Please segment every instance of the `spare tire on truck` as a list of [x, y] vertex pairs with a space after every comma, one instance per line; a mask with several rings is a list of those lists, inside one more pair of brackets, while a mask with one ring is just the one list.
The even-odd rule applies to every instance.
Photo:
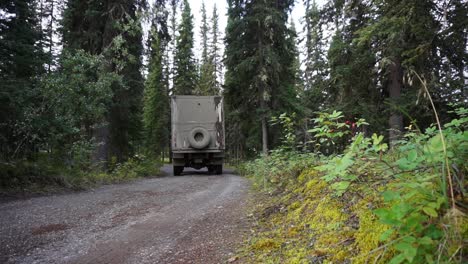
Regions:
[[196, 149], [202, 149], [208, 146], [210, 142], [210, 135], [207, 129], [206, 129], [202, 127], [197, 127], [193, 129], [192, 129], [189, 134], [188, 139], [190, 146]]

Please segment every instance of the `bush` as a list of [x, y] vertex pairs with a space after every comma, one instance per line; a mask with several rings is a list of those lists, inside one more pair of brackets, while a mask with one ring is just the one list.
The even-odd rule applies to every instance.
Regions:
[[40, 158], [34, 162], [30, 161], [4, 162], [0, 162], [0, 192], [42, 192], [59, 188], [76, 189], [83, 189], [96, 185], [127, 181], [135, 178], [159, 175], [159, 170], [162, 165], [159, 158], [148, 158], [139, 154], [123, 163], [114, 165], [112, 170], [108, 172], [104, 172], [81, 168], [81, 166], [68, 166], [66, 167], [62, 164], [56, 164], [47, 158]]
[[[468, 220], [466, 216], [466, 182], [463, 177], [467, 172], [466, 162], [468, 155], [467, 111], [460, 108], [457, 112], [460, 117], [445, 125], [442, 131], [432, 127], [423, 132], [411, 131], [389, 152], [382, 136], [374, 135], [369, 138], [360, 133], [356, 134], [343, 153], [326, 156], [279, 150], [242, 166], [242, 172], [251, 176], [256, 186], [262, 186], [267, 190], [277, 189], [281, 191], [279, 196], [271, 198], [263, 214], [262, 230], [248, 250], [254, 250], [253, 261], [261, 259], [272, 262], [307, 262], [322, 261], [341, 262], [348, 258], [354, 263], [378, 262], [405, 263], [463, 262], [463, 257], [467, 253], [462, 240], [468, 236]], [[284, 241], [274, 249], [257, 248], [256, 242], [265, 240]], [[292, 252], [302, 252], [294, 257]], [[337, 140], [341, 137], [330, 137]]]

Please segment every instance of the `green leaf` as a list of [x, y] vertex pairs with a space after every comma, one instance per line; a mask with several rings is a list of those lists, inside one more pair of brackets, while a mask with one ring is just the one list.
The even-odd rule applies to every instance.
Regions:
[[408, 156], [408, 161], [413, 162], [416, 160], [417, 156], [417, 152], [414, 148], [413, 150], [409, 151]]
[[410, 262], [412, 262], [417, 253], [417, 248], [414, 247], [411, 243], [404, 241], [397, 243], [394, 247], [403, 254], [404, 258]]
[[382, 195], [384, 199], [386, 202], [400, 199], [401, 198], [400, 193], [393, 191], [385, 191]]
[[389, 264], [397, 264], [401, 263], [405, 260], [405, 256], [402, 254], [400, 254], [394, 257], [390, 260]]
[[345, 181], [340, 181], [342, 182], [338, 182], [331, 185], [332, 188], [336, 190], [345, 190], [349, 187], [350, 183], [351, 182]]
[[438, 215], [437, 213], [433, 208], [429, 207], [424, 207], [423, 210], [426, 214], [433, 217], [437, 217]]
[[402, 202], [398, 204], [394, 204], [391, 208], [391, 210], [395, 219], [400, 220], [412, 209], [412, 205], [408, 203], [404, 202]]
[[346, 191], [350, 184], [350, 182], [346, 181], [340, 181], [342, 182], [338, 182], [331, 185], [331, 188], [335, 190], [336, 191], [335, 194], [339, 196], [340, 196]]
[[431, 254], [426, 254], [425, 257], [427, 263], [430, 264], [434, 263], [434, 262], [433, 258]]
[[442, 152], [443, 150], [442, 140], [440, 135], [437, 135], [435, 136], [429, 140], [429, 143], [430, 151], [435, 152]]
[[431, 245], [433, 244], [433, 240], [430, 238], [426, 236], [424, 237], [420, 239], [419, 238], [419, 242], [418, 240], [419, 244], [424, 245]]
[[394, 231], [393, 229], [388, 229], [390, 230], [387, 230], [383, 233], [380, 235], [379, 240], [381, 241], [385, 241], [390, 237], [393, 235]]

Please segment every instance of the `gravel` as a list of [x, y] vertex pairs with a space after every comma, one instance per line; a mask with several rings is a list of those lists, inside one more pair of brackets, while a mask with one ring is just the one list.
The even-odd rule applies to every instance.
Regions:
[[[207, 175], [205, 171], [186, 170], [182, 176], [170, 176], [140, 180], [125, 184], [109, 185], [84, 192], [56, 195], [4, 202], [0, 202], [0, 263], [223, 263], [232, 255], [242, 239], [242, 235], [246, 231], [247, 221], [244, 209], [247, 203], [248, 181], [229, 172], [222, 175]], [[172, 174], [171, 167], [165, 166], [162, 170], [168, 175]]]

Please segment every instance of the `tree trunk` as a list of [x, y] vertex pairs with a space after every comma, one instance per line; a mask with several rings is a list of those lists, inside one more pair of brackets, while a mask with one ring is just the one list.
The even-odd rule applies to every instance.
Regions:
[[263, 115], [262, 120], [262, 152], [266, 155], [268, 155], [268, 134], [266, 118]]
[[[389, 96], [390, 100], [395, 104], [401, 96], [401, 92], [403, 84], [402, 76], [403, 77], [400, 59], [396, 58], [394, 62], [389, 66], [390, 71], [389, 76], [388, 88]], [[401, 113], [396, 110], [393, 110], [390, 116], [389, 121], [389, 133], [390, 145], [392, 148], [400, 137], [401, 133], [403, 129], [403, 117]]]
[[94, 125], [93, 130], [93, 137], [96, 144], [96, 147], [92, 157], [93, 164], [100, 169], [104, 170], [107, 168], [107, 164], [109, 147], [109, 136], [110, 134], [108, 122], [104, 121], [100, 124]]
[[266, 109], [266, 105], [264, 97], [264, 89], [263, 84], [260, 90], [260, 109], [262, 109], [261, 117], [262, 137], [262, 152], [266, 155], [268, 155], [268, 131], [267, 127], [266, 112], [265, 114]]

